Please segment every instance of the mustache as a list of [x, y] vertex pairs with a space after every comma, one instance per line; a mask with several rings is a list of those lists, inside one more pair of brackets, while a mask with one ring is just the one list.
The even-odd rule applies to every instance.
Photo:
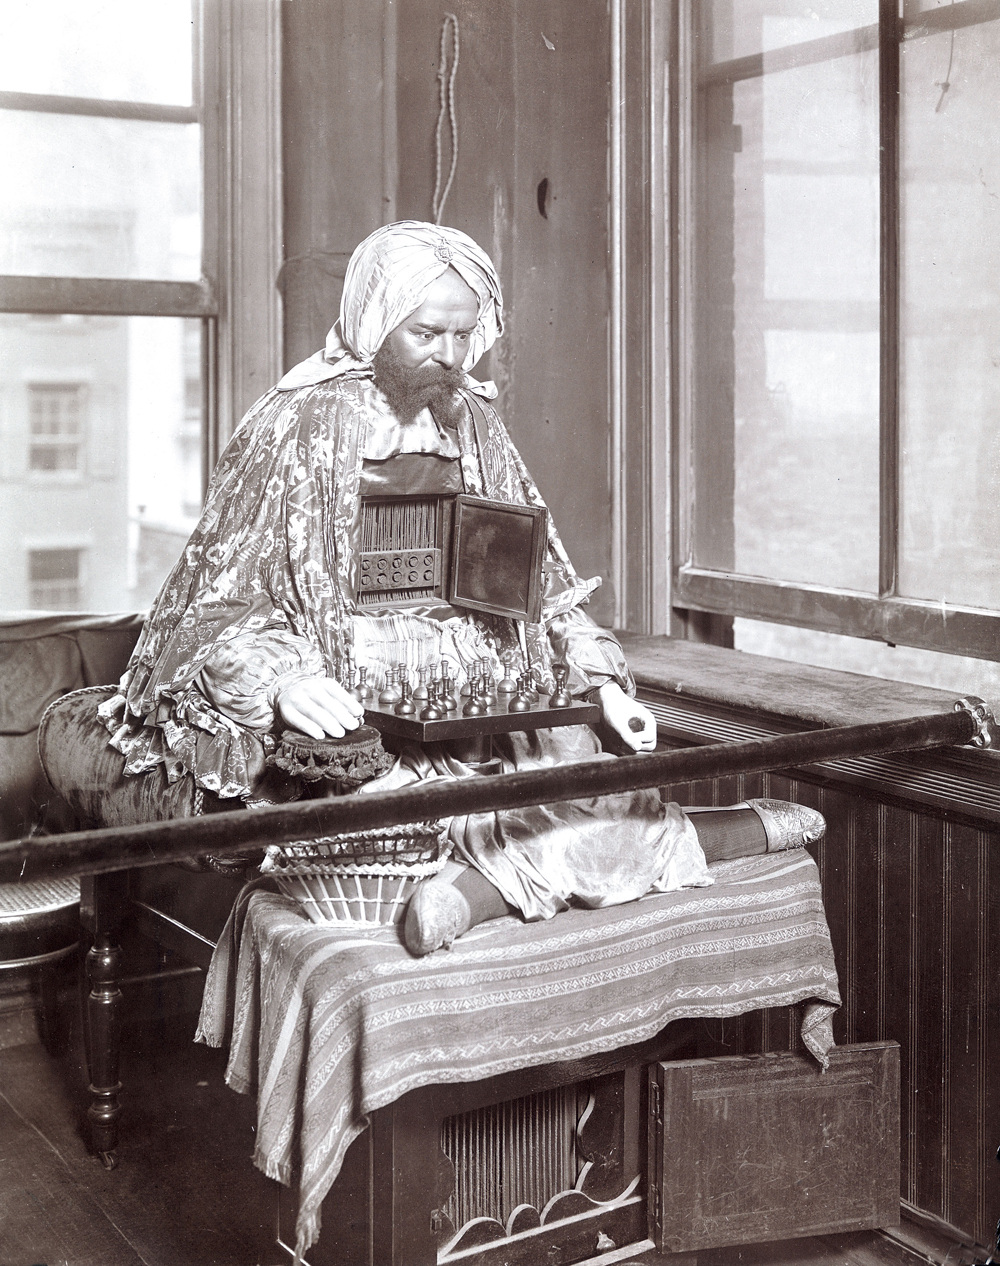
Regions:
[[403, 365], [390, 345], [385, 343], [374, 356], [372, 364], [377, 382], [408, 392], [439, 387], [455, 388], [463, 386], [465, 377], [464, 370], [459, 366], [451, 368], [435, 363], [414, 367]]
[[444, 366], [436, 365], [429, 365], [411, 369], [395, 366], [395, 373], [400, 381], [412, 384], [413, 388], [436, 386], [447, 386], [456, 388], [464, 384], [464, 371], [459, 368], [450, 369]]

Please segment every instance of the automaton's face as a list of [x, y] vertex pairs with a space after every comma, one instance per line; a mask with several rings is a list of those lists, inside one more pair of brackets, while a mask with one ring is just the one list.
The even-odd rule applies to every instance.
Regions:
[[417, 370], [434, 366], [449, 370], [460, 369], [464, 362], [478, 320], [479, 306], [477, 296], [454, 269], [450, 268], [432, 283], [421, 305], [387, 336], [386, 342], [399, 369]]

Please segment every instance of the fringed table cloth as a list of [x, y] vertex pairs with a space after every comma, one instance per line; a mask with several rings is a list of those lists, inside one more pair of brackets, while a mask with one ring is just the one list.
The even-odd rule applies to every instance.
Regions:
[[803, 1002], [802, 1039], [822, 1064], [832, 1040], [831, 1015], [841, 1001], [816, 864], [803, 849], [713, 864], [714, 886], [645, 897], [635, 903], [598, 910], [571, 910], [534, 924], [510, 916], [477, 926], [450, 950], [415, 959], [405, 950], [394, 927], [316, 926], [291, 898], [278, 895], [256, 880], [239, 896], [208, 973], [197, 1037], [211, 1046], [230, 1044], [226, 1080], [235, 1091], [257, 1094], [256, 1165], [281, 1183], [299, 1185], [298, 1252], [304, 1252], [318, 1238], [320, 1208], [352, 1140], [367, 1127], [369, 1114], [419, 1086], [477, 1080], [518, 1069], [576, 1059], [645, 1041], [675, 1019], [726, 1016]]

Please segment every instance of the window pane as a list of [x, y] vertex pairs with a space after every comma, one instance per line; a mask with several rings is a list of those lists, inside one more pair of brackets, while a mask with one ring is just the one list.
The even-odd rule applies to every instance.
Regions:
[[200, 125], [0, 110], [0, 168], [6, 173], [0, 202], [0, 272], [36, 275], [197, 280], [201, 272]]
[[[696, 285], [699, 308], [696, 330], [694, 562], [708, 568], [871, 592], [878, 588], [878, 459], [879, 339], [877, 55], [871, 50], [728, 83], [718, 69], [709, 71], [699, 96]], [[787, 4], [727, 5], [735, 50], [786, 44]], [[871, 6], [843, 4], [833, 35], [850, 19], [865, 20]], [[811, 26], [816, 38], [829, 30], [819, 18]]]
[[856, 29], [878, 22], [878, 0], [813, 0], [808, 4], [795, 3], [783, 4], [774, 0], [715, 0], [710, 4], [703, 4], [703, 14], [707, 21], [703, 46], [711, 49], [711, 60], [716, 63], [791, 46]]
[[901, 235], [902, 239], [901, 526], [900, 590], [904, 595], [984, 608], [1000, 608], [1000, 351], [1000, 158], [996, 138], [1000, 106], [1000, 21], [905, 41], [902, 51], [902, 150]]
[[29, 569], [30, 579], [34, 582], [61, 581], [78, 580], [80, 569], [80, 550], [61, 550], [34, 550], [29, 552]]
[[918, 684], [954, 691], [956, 698], [972, 693], [1000, 706], [1000, 663], [903, 646], [892, 646], [874, 641], [738, 618], [734, 622], [734, 645], [736, 649], [755, 654], [891, 680]]
[[183, 547], [200, 513], [202, 456], [201, 322], [168, 318], [0, 315], [0, 545], [6, 565], [0, 569], [0, 609], [127, 610], [147, 607]]
[[9, 0], [3, 4], [3, 38], [0, 42], [0, 90], [183, 105], [192, 105], [192, 69], [193, 17], [191, 0]]

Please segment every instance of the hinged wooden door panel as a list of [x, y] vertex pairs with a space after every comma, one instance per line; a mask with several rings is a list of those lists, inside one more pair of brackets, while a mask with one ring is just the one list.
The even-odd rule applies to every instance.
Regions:
[[899, 1219], [899, 1049], [896, 1043], [868, 1043], [832, 1048], [826, 1073], [810, 1057], [790, 1053], [657, 1063], [650, 1067], [650, 1235], [661, 1251], [682, 1252], [722, 1246], [895, 1225]]

